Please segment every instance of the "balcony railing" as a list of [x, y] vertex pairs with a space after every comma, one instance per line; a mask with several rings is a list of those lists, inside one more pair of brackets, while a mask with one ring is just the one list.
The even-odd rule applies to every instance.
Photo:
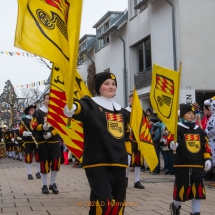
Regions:
[[140, 71], [139, 73], [134, 74], [134, 83], [136, 87], [136, 89], [139, 89], [147, 87], [151, 85], [152, 75], [152, 70], [151, 68], [144, 71]]

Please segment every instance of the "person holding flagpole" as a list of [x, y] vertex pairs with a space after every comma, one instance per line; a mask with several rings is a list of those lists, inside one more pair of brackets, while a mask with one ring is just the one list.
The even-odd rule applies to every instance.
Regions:
[[40, 166], [38, 153], [36, 148], [36, 144], [32, 136], [33, 136], [33, 131], [31, 125], [32, 116], [34, 113], [36, 109], [36, 105], [32, 104], [25, 108], [24, 113], [26, 114], [25, 118], [22, 118], [22, 124], [20, 127], [19, 132], [22, 136], [22, 138], [20, 136], [19, 139], [21, 138], [21, 141], [23, 137], [25, 148], [25, 161], [28, 174], [28, 179], [31, 180], [33, 179], [32, 172], [32, 168], [33, 154], [35, 154], [36, 166], [36, 178], [40, 179], [41, 178], [40, 171]]
[[181, 122], [178, 123], [177, 142], [172, 141], [170, 144], [170, 148], [175, 151], [174, 159], [175, 175], [175, 182], [174, 186], [173, 197], [174, 201], [170, 205], [170, 211], [171, 215], [180, 215], [181, 202], [192, 200], [192, 211], [191, 215], [200, 215], [200, 208], [201, 200], [206, 198], [205, 188], [204, 187], [202, 174], [203, 168], [208, 172], [211, 168], [212, 164], [211, 157], [211, 150], [208, 143], [208, 139], [205, 131], [200, 128], [195, 122], [195, 110], [191, 104], [180, 104], [180, 112]]
[[82, 165], [85, 170], [91, 191], [90, 196], [90, 202], [91, 202], [89, 214], [91, 215], [95, 215], [99, 213], [108, 215], [115, 214], [123, 214], [124, 210], [126, 193], [126, 169], [128, 166], [128, 157], [125, 145], [125, 137], [129, 120], [129, 112], [123, 108], [113, 100], [117, 86], [116, 76], [113, 73], [105, 72], [94, 75], [96, 95], [98, 96], [91, 98], [88, 96], [83, 97], [80, 101], [75, 101], [70, 111], [67, 105], [64, 108], [64, 112], [65, 116], [70, 117], [82, 122], [84, 133], [84, 141], [83, 160]]
[[[47, 118], [49, 99], [49, 93], [45, 93], [43, 97], [43, 106], [39, 109], [37, 109], [33, 115], [32, 120], [32, 128], [34, 129], [35, 133], [35, 137], [38, 144], [38, 152], [40, 164], [41, 174], [42, 184], [43, 182], [42, 193], [45, 194], [49, 194], [49, 189], [50, 191], [51, 189], [54, 194], [58, 194], [59, 192], [56, 185], [55, 181], [56, 181], [57, 174], [60, 168], [61, 152], [60, 147], [59, 136], [56, 130], [51, 126], [47, 123]], [[47, 176], [50, 171], [51, 169], [51, 179], [50, 184], [48, 190], [47, 181]]]
[[[132, 141], [126, 141], [126, 145], [127, 144], [131, 145], [126, 147], [127, 148], [131, 148], [131, 151], [129, 155], [128, 154], [128, 159], [132, 162], [129, 162], [130, 164], [126, 171], [126, 177], [128, 181], [128, 176], [130, 172], [131, 167], [130, 166], [134, 167], [134, 172], [135, 176], [134, 183], [134, 188], [140, 189], [144, 189], [145, 187], [141, 184], [140, 179], [140, 174], [141, 166], [145, 165], [144, 164], [144, 159], [139, 149], [138, 148], [138, 144], [135, 139], [134, 135], [131, 130], [130, 132], [131, 134], [130, 136], [132, 137]], [[128, 100], [130, 105], [127, 107], [126, 108], [130, 113], [132, 108], [131, 108], [133, 100], [133, 94], [132, 92], [129, 96], [129, 100]]]

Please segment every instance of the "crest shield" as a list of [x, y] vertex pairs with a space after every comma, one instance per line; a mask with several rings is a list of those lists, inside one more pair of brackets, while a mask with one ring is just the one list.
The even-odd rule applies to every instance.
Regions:
[[107, 129], [111, 135], [118, 139], [121, 139], [124, 135], [124, 127], [122, 118], [122, 114], [118, 114], [106, 113], [107, 125]]
[[154, 92], [154, 98], [156, 102], [158, 110], [159, 110], [160, 114], [167, 118], [169, 118], [171, 114], [172, 110], [174, 95], [174, 81], [164, 76], [163, 76], [156, 74], [156, 82]]
[[185, 138], [186, 144], [187, 149], [192, 153], [197, 153], [199, 152], [201, 147], [200, 146], [200, 138], [198, 134], [185, 134]]

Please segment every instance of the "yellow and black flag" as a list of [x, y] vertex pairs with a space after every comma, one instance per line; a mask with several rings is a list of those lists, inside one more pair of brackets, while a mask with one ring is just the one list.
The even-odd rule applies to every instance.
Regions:
[[66, 87], [65, 91], [68, 105], [71, 109], [73, 98], [74, 84], [76, 71], [78, 47], [79, 43], [79, 37], [82, 6], [82, 0], [18, 0], [18, 15], [15, 38], [15, 46], [40, 56], [49, 60], [55, 64], [55, 66], [59, 68], [62, 73], [64, 81]]
[[[47, 121], [56, 129], [58, 133], [61, 137], [69, 150], [82, 162], [83, 157], [84, 137], [82, 123], [71, 118], [71, 127], [69, 128], [66, 126], [67, 122], [67, 118], [63, 112], [64, 106], [66, 105], [65, 86], [62, 74], [57, 67], [53, 67], [51, 80], [50, 87], [49, 100], [50, 98], [49, 105]], [[85, 95], [91, 96], [91, 95], [83, 80], [76, 70], [75, 84], [74, 93], [74, 99], [79, 99]]]
[[135, 137], [138, 144], [138, 150], [140, 150], [142, 155], [143, 155], [151, 171], [153, 171], [157, 165], [158, 161], [154, 146], [152, 140], [150, 132], [150, 126], [147, 118], [142, 108], [139, 98], [137, 94], [136, 89], [134, 89], [132, 107], [130, 119], [130, 125], [134, 134]]
[[157, 114], [159, 119], [163, 122], [170, 132], [176, 136], [177, 132], [177, 128], [178, 106], [179, 97], [180, 77], [180, 72], [179, 72], [158, 66], [158, 65], [154, 64], [153, 66], [152, 77], [152, 81], [150, 93], [150, 100], [152, 107], [155, 111]]

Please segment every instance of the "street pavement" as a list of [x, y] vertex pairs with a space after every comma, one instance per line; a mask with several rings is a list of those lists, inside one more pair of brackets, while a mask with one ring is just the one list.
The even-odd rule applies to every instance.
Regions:
[[[35, 175], [36, 171], [35, 163], [33, 163], [33, 172], [34, 180], [27, 180], [27, 172], [24, 162], [15, 161], [7, 158], [0, 159], [0, 215], [87, 215], [89, 208], [89, 200], [90, 190], [83, 168], [72, 168], [72, 162], [69, 166], [61, 165], [61, 169], [57, 177], [56, 183], [59, 190], [59, 194], [53, 194], [51, 191], [49, 195], [45, 195], [41, 193], [42, 182], [41, 179], [36, 179]], [[130, 172], [127, 193], [127, 205], [125, 208], [125, 215], [170, 215], [169, 208], [169, 203], [172, 202], [172, 196], [174, 176], [161, 174], [159, 175], [152, 175], [148, 172], [141, 173], [140, 179], [145, 188], [144, 190], [134, 188], [134, 172]], [[201, 208], [201, 215], [215, 215], [215, 189], [208, 187], [209, 182], [205, 182], [207, 196], [207, 200], [202, 201]], [[189, 215], [191, 211], [191, 202], [182, 203], [181, 215]], [[50, 175], [49, 173], [48, 181], [50, 181]]]

